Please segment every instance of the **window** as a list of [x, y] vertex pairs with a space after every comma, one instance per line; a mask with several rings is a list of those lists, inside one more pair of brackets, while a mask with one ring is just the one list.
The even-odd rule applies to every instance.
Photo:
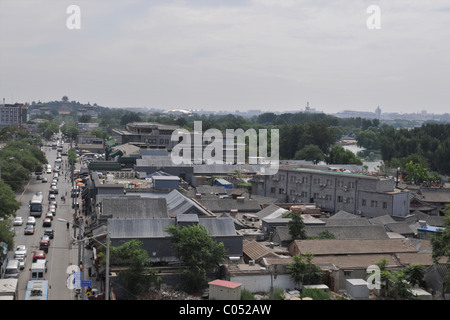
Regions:
[[371, 207], [377, 207], [377, 201], [373, 200], [371, 202]]
[[362, 199], [362, 206], [366, 206], [366, 199]]
[[383, 202], [383, 209], [387, 209], [387, 202]]
[[270, 191], [271, 193], [275, 193], [275, 187], [271, 187]]
[[284, 188], [279, 188], [279, 194], [284, 194]]
[[337, 202], [340, 203], [344, 202], [343, 201], [343, 197], [342, 196], [338, 196], [337, 198]]

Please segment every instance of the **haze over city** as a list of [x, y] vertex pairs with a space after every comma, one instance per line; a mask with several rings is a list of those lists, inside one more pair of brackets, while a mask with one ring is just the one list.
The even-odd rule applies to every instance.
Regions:
[[[447, 0], [419, 1], [367, 1], [223, 0], [156, 1], [120, 0], [77, 1], [1, 0], [0, 6], [0, 97], [6, 103], [59, 100], [64, 95], [84, 103], [90, 102], [107, 107], [190, 108], [210, 110], [242, 110], [259, 109], [264, 111], [303, 110], [309, 100], [312, 108], [328, 113], [346, 110], [374, 111], [378, 105], [385, 112], [412, 112], [445, 113], [450, 111], [450, 7]], [[73, 4], [79, 7], [79, 29], [68, 29], [68, 7]], [[367, 8], [373, 4], [379, 8], [379, 28], [369, 29], [368, 20], [374, 16]]]

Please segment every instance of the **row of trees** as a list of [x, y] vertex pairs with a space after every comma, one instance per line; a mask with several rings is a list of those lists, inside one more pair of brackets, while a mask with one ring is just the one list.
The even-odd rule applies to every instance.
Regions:
[[48, 163], [44, 152], [39, 149], [35, 146], [36, 141], [32, 138], [22, 138], [24, 139], [9, 141], [2, 149], [0, 153], [0, 157], [1, 177], [3, 181], [11, 187], [13, 191], [18, 191], [23, 187], [23, 183], [29, 180], [31, 172], [42, 171], [43, 164]]
[[[23, 132], [19, 132], [16, 128], [8, 127], [1, 130], [0, 135], [1, 141], [9, 140], [7, 143], [0, 151], [0, 244], [6, 244], [8, 250], [12, 250], [14, 243], [14, 235], [11, 231], [10, 217], [14, 217], [21, 204], [17, 201], [15, 192], [22, 189], [25, 182], [29, 180], [31, 172], [38, 170], [42, 170], [43, 164], [47, 162], [45, 154], [36, 147], [37, 138], [24, 138], [28, 134]], [[19, 137], [23, 137], [22, 139], [16, 140], [10, 140]], [[0, 251], [1, 256], [4, 251]]]
[[450, 135], [450, 124], [445, 124], [429, 123], [411, 130], [405, 129], [395, 129], [389, 126], [384, 126], [376, 127], [372, 126], [363, 131], [360, 131], [356, 137], [358, 145], [367, 149], [376, 150], [381, 150], [382, 159], [392, 167], [406, 168], [406, 164], [412, 162], [420, 165], [430, 171], [438, 172], [442, 174], [450, 174]]

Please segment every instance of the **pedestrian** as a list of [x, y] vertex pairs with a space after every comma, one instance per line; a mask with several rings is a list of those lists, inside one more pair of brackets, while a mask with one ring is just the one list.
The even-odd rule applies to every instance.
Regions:
[[67, 226], [67, 230], [69, 230], [69, 222], [67, 222], [66, 225]]

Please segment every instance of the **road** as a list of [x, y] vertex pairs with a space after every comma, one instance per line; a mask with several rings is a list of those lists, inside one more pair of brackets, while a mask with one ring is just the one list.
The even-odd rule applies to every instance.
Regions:
[[[49, 251], [47, 255], [48, 267], [46, 278], [49, 282], [50, 288], [48, 298], [50, 300], [74, 300], [74, 292], [68, 289], [66, 285], [67, 276], [66, 271], [68, 266], [74, 264], [78, 264], [78, 246], [72, 248], [71, 241], [73, 234], [73, 228], [67, 229], [66, 223], [57, 220], [59, 217], [73, 222], [73, 210], [71, 204], [70, 192], [71, 184], [69, 179], [65, 180], [65, 168], [60, 175], [58, 183], [59, 194], [57, 196], [58, 207], [51, 227], [55, 232], [54, 239], [52, 239]], [[18, 200], [22, 203], [20, 209], [16, 212], [17, 216], [21, 216], [24, 221], [24, 226], [14, 226], [16, 231], [15, 240], [15, 246], [21, 244], [26, 245], [28, 250], [25, 268], [21, 272], [19, 276], [19, 300], [24, 300], [26, 288], [32, 262], [33, 252], [39, 249], [39, 241], [47, 227], [42, 227], [42, 222], [47, 211], [49, 202], [48, 197], [51, 182], [53, 178], [53, 174], [43, 174], [48, 180], [47, 184], [35, 178], [34, 174], [22, 194], [18, 196]], [[29, 214], [28, 204], [32, 197], [38, 191], [42, 191], [44, 196], [43, 212], [42, 217], [36, 219], [36, 229], [34, 235], [24, 235], [25, 222]], [[48, 147], [44, 147], [48, 162], [52, 165], [52, 170], [58, 152]], [[68, 195], [64, 204], [61, 195], [67, 191]], [[68, 159], [64, 155], [63, 160]]]

